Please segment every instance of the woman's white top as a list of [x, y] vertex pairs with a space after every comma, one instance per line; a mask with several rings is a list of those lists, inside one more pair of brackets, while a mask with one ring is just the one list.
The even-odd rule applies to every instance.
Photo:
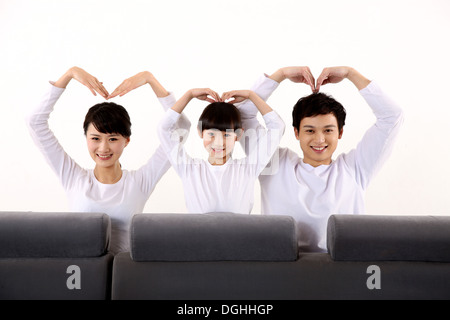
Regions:
[[[65, 89], [56, 87], [50, 82], [48, 89], [40, 102], [27, 117], [27, 122], [32, 139], [44, 156], [46, 160], [58, 177], [67, 195], [69, 203], [69, 209], [74, 212], [99, 212], [108, 214], [111, 219], [112, 232], [111, 236], [110, 251], [114, 253], [130, 250], [129, 243], [129, 229], [131, 217], [135, 214], [142, 212], [147, 201], [158, 182], [171, 166], [163, 149], [159, 146], [147, 163], [137, 170], [124, 170], [119, 182], [112, 184], [104, 184], [98, 181], [94, 175], [93, 169], [85, 169], [79, 166], [64, 150], [49, 127], [48, 120], [53, 108]], [[167, 109], [174, 104], [175, 99], [172, 94], [163, 98], [159, 98], [160, 103]], [[190, 121], [184, 116], [174, 126], [178, 125], [189, 131]]]

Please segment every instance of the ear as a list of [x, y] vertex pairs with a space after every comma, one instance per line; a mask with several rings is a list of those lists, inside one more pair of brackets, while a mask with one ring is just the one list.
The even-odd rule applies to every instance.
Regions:
[[294, 131], [296, 139], [299, 140], [299, 133], [298, 129], [294, 127]]
[[200, 138], [203, 139], [203, 133], [199, 128], [197, 131]]
[[338, 139], [341, 139], [343, 134], [343, 127], [340, 131]]
[[126, 138], [125, 148], [129, 143], [130, 141], [130, 137]]

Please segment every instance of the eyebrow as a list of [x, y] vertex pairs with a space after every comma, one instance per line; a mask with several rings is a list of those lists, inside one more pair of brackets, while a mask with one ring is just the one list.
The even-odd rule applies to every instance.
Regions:
[[[331, 124], [329, 125], [327, 125], [322, 128], [335, 128], [338, 126]], [[315, 126], [309, 125], [305, 125], [301, 127], [305, 128], [316, 128]]]
[[[112, 137], [120, 136], [120, 134], [110, 134], [107, 136]], [[93, 136], [100, 137], [101, 135], [93, 133], [91, 133], [88, 135]]]

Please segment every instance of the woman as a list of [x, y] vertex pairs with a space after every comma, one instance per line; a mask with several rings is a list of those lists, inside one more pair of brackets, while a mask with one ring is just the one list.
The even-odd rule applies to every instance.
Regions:
[[[104, 102], [91, 107], [86, 115], [84, 127], [88, 150], [95, 163], [94, 169], [85, 169], [80, 167], [63, 149], [49, 127], [48, 120], [54, 106], [70, 81], [74, 79], [87, 87], [94, 95], [99, 94], [106, 99], [112, 98], [118, 95], [122, 96], [126, 93], [145, 84], [149, 83], [165, 110], [174, 105], [175, 99], [156, 79], [149, 71], [141, 72], [126, 80], [110, 95], [101, 83], [94, 77], [81, 68], [72, 67], [55, 82], [50, 82], [48, 90], [41, 101], [27, 118], [27, 122], [31, 136], [53, 170], [57, 175], [68, 197], [70, 210], [76, 212], [102, 212], [109, 215], [112, 223], [110, 250], [113, 254], [123, 251], [129, 251], [129, 224], [133, 214], [142, 212], [146, 202], [154, 189], [157, 183], [169, 168], [170, 164], [163, 149], [159, 147], [145, 165], [136, 170], [128, 170], [121, 168], [120, 159], [123, 151], [130, 141], [131, 131], [131, 123], [127, 111], [121, 106], [111, 102]], [[190, 121], [184, 116], [176, 123], [183, 129], [189, 131]]]

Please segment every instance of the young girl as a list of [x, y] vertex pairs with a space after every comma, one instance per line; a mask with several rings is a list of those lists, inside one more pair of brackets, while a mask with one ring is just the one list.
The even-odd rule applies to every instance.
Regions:
[[[171, 109], [167, 110], [158, 127], [158, 135], [172, 165], [182, 180], [187, 210], [192, 213], [227, 212], [249, 214], [253, 208], [254, 186], [257, 178], [270, 160], [278, 146], [284, 131], [284, 121], [261, 98], [252, 91], [244, 90], [227, 92], [221, 97], [215, 92], [209, 89], [192, 89], [176, 102]], [[242, 159], [233, 159], [232, 154], [235, 142], [243, 137], [243, 133], [240, 114], [234, 105], [225, 101], [231, 99], [234, 104], [245, 100], [255, 104], [265, 120], [267, 130], [263, 136], [258, 138], [258, 146], [253, 146], [247, 157]], [[204, 110], [199, 120], [198, 127], [198, 132], [208, 153], [208, 160], [193, 159], [185, 151], [182, 144], [186, 139], [179, 131], [176, 124], [186, 106], [194, 97], [211, 103]]]
[[[147, 83], [151, 86], [157, 97], [167, 110], [176, 101], [149, 72], [142, 72], [126, 80], [110, 95], [99, 81], [81, 68], [73, 67], [66, 72], [57, 82], [50, 82], [48, 90], [41, 101], [27, 118], [27, 122], [32, 138], [59, 179], [68, 197], [70, 210], [76, 212], [103, 212], [110, 216], [112, 224], [110, 250], [114, 254], [121, 251], [129, 251], [128, 229], [130, 220], [133, 214], [142, 212], [145, 204], [159, 180], [171, 166], [164, 151], [159, 147], [145, 165], [137, 170], [124, 170], [119, 162], [123, 151], [130, 141], [131, 131], [131, 123], [127, 111], [121, 106], [111, 102], [104, 102], [91, 107], [85, 117], [84, 128], [88, 150], [95, 163], [94, 169], [85, 169], [80, 167], [63, 149], [49, 127], [48, 120], [54, 106], [71, 80], [75, 79], [90, 89], [93, 94], [98, 93], [105, 98], [111, 98], [128, 92]], [[180, 126], [186, 130], [190, 127], [189, 121], [184, 117], [173, 126]]]

